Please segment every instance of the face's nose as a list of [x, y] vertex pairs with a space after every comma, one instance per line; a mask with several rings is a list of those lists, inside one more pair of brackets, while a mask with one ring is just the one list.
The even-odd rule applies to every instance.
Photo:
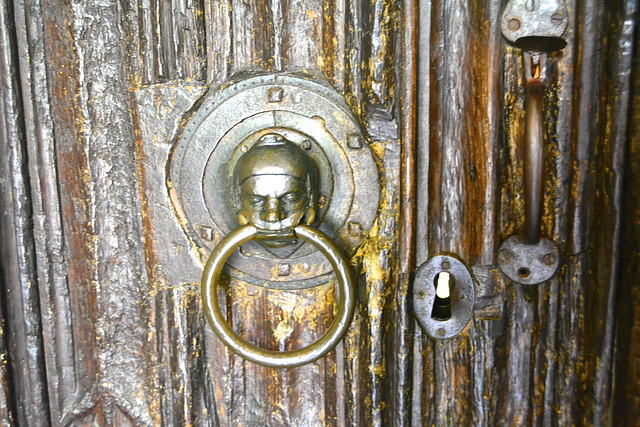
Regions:
[[269, 222], [277, 222], [284, 219], [283, 210], [282, 212], [281, 203], [279, 199], [274, 197], [269, 197], [265, 206], [263, 214], [263, 220]]

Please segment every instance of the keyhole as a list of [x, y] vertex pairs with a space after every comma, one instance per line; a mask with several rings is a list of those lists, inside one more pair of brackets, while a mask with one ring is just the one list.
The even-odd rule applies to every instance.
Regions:
[[432, 319], [444, 321], [451, 318], [451, 289], [454, 285], [453, 278], [448, 272], [441, 272], [434, 277], [434, 285], [436, 289], [436, 295], [431, 315]]
[[526, 7], [528, 11], [533, 11], [537, 10], [540, 6], [540, 0], [527, 0], [525, 4]]

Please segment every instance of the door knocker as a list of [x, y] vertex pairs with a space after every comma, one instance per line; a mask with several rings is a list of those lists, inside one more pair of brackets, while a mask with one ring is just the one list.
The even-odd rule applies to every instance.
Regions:
[[[223, 342], [239, 355], [256, 363], [274, 367], [294, 367], [317, 360], [333, 348], [343, 337], [353, 317], [356, 294], [347, 256], [353, 253], [372, 227], [378, 207], [379, 188], [377, 165], [357, 123], [339, 94], [330, 87], [321, 83], [291, 76], [268, 75], [235, 82], [207, 96], [196, 113], [185, 121], [184, 131], [176, 140], [168, 166], [168, 190], [177, 215], [196, 252], [205, 265], [202, 281], [202, 291], [204, 310], [213, 329]], [[312, 345], [295, 351], [279, 352], [262, 349], [243, 340], [229, 327], [218, 305], [218, 281], [223, 268], [233, 277], [254, 285], [277, 289], [303, 289], [326, 283], [336, 277], [339, 289], [339, 307], [329, 331]]]

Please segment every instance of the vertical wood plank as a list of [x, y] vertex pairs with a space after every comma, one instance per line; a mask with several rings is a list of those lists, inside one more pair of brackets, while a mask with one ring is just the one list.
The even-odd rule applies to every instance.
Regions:
[[153, 407], [155, 399], [144, 396], [157, 389], [151, 385], [146, 356], [150, 354], [146, 329], [144, 295], [136, 294], [145, 280], [139, 273], [141, 242], [135, 238], [139, 206], [135, 204], [137, 189], [134, 142], [130, 112], [129, 85], [127, 39], [124, 34], [125, 16], [137, 17], [114, 3], [99, 5], [79, 3], [73, 5], [50, 2], [41, 10], [37, 1], [17, 8], [25, 25], [23, 31], [23, 54], [22, 82], [25, 99], [25, 111], [30, 111], [27, 126], [31, 188], [34, 202], [36, 247], [39, 258], [38, 275], [45, 337], [47, 341], [47, 358], [52, 416], [54, 424], [72, 423], [83, 419], [104, 422], [151, 424], [156, 412]]
[[231, 70], [232, 74], [244, 71], [259, 70], [274, 70], [274, 33], [273, 14], [269, 2], [258, 2], [252, 3], [240, 0], [231, 0], [231, 11], [232, 63]]
[[395, 291], [392, 295], [390, 305], [393, 316], [390, 323], [393, 334], [390, 334], [389, 345], [394, 351], [390, 352], [387, 366], [391, 379], [390, 393], [386, 397], [390, 407], [389, 422], [393, 425], [409, 426], [412, 418], [412, 373], [415, 321], [410, 314], [409, 291], [411, 287], [411, 274], [415, 269], [416, 229], [416, 162], [418, 138], [418, 104], [419, 32], [420, 26], [419, 1], [407, 1], [402, 5], [399, 29], [400, 58], [403, 64], [399, 74], [398, 89], [401, 109], [399, 115], [401, 143], [399, 217], [397, 273], [394, 278]]
[[346, 59], [344, 94], [348, 103], [358, 117], [362, 114], [362, 93], [363, 59], [361, 50], [363, 38], [363, 12], [361, 2], [356, 0], [346, 0], [346, 23], [345, 27], [346, 37], [345, 43]]
[[[496, 15], [496, 7], [486, 4], [460, 1], [433, 2], [431, 13], [431, 76], [430, 80], [429, 141], [430, 152], [420, 157], [429, 161], [428, 187], [429, 200], [420, 206], [428, 206], [428, 246], [430, 255], [446, 252], [457, 254], [469, 265], [475, 264], [483, 257], [485, 262], [491, 262], [493, 249], [492, 239], [484, 243], [483, 228], [474, 225], [494, 215], [493, 210], [487, 218], [483, 212], [483, 205], [488, 202], [495, 205], [496, 197], [490, 183], [496, 180], [495, 164], [492, 159], [496, 137], [490, 138], [488, 123], [496, 119], [496, 105], [489, 109], [486, 98], [472, 95], [486, 92], [490, 86], [495, 91], [498, 75], [486, 73], [491, 67], [495, 68], [499, 57], [495, 45], [500, 43], [495, 26], [486, 25], [485, 15]], [[442, 341], [426, 340], [423, 344], [423, 371], [433, 370], [432, 378], [425, 373], [423, 377], [423, 421], [438, 424], [475, 424], [479, 422], [484, 401], [485, 373], [483, 369], [486, 342], [479, 333], [482, 327], [473, 323], [458, 338]], [[435, 381], [431, 387], [427, 381]]]
[[0, 218], [2, 273], [1, 329], [2, 341], [0, 345], [0, 378], [2, 390], [0, 394], [0, 421], [4, 426], [10, 423], [47, 425], [50, 418], [43, 343], [38, 296], [36, 269], [36, 257], [33, 237], [27, 165], [26, 139], [21, 95], [18, 56], [18, 43], [24, 43], [22, 39], [17, 37], [14, 18], [20, 24], [20, 10], [16, 17], [10, 5], [3, 3], [0, 7], [0, 41], [2, 48], [0, 59], [0, 69], [2, 102], [0, 106], [0, 177], [0, 210], [3, 214]]
[[[640, 356], [640, 318], [638, 310], [640, 303], [640, 287], [637, 278], [640, 274], [640, 200], [640, 77], [640, 43], [638, 43], [638, 2], [626, 2], [625, 17], [621, 28], [626, 40], [635, 40], [624, 47], [632, 48], [633, 52], [625, 51], [623, 63], [631, 61], [629, 78], [631, 91], [629, 100], [628, 147], [626, 152], [625, 193], [622, 203], [623, 217], [623, 229], [620, 249], [622, 253], [619, 280], [618, 309], [616, 330], [615, 390], [612, 413], [612, 423], [620, 425], [637, 423], [637, 415], [640, 411], [640, 368], [636, 362]], [[618, 92], [621, 96], [617, 99], [622, 102], [625, 96]]]
[[323, 50], [324, 54], [322, 58], [324, 73], [327, 78], [339, 92], [343, 93], [345, 88], [346, 54], [345, 43], [346, 45], [346, 0], [324, 0], [323, 15]]
[[128, 61], [126, 48], [128, 37], [123, 26], [130, 11], [117, 2], [94, 3], [85, 2], [80, 4], [83, 13], [76, 20], [76, 32], [92, 42], [82, 46], [73, 46], [79, 53], [83, 69], [79, 80], [80, 92], [86, 97], [87, 107], [83, 112], [86, 118], [87, 169], [92, 181], [92, 201], [95, 255], [97, 259], [95, 271], [94, 315], [97, 339], [97, 362], [100, 372], [100, 391], [103, 399], [110, 402], [104, 406], [104, 416], [109, 420], [146, 425], [156, 424], [159, 420], [154, 376], [155, 356], [153, 335], [149, 336], [149, 325], [153, 311], [153, 301], [149, 297], [148, 276], [142, 266], [145, 258], [140, 213], [141, 209], [137, 178], [136, 148], [129, 88], [131, 84], [130, 76], [122, 65]]
[[[325, 58], [323, 54], [323, 5], [321, 1], [292, 0], [281, 0], [282, 16], [281, 35], [276, 34], [275, 43], [281, 45], [281, 67], [275, 66], [279, 70], [303, 70], [315, 74], [314, 70], [323, 70], [325, 66], [324, 62]], [[278, 21], [276, 17], [274, 25], [278, 28]], [[280, 3], [280, 0], [274, 0], [274, 2]]]
[[231, 5], [229, 1], [206, 1], [204, 5], [205, 15], [206, 52], [207, 64], [207, 82], [215, 85], [223, 83], [229, 75], [232, 62], [231, 49], [232, 42], [231, 37]]

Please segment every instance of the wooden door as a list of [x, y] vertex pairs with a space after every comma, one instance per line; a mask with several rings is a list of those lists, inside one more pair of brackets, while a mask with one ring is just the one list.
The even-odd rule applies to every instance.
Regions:
[[[3, 425], [205, 425], [209, 426], [350, 425], [634, 425], [640, 410], [640, 378], [637, 361], [640, 353], [640, 249], [640, 114], [638, 66], [638, 3], [634, 0], [605, 2], [568, 0], [567, 46], [549, 59], [550, 84], [545, 93], [546, 169], [543, 234], [560, 245], [561, 267], [555, 278], [535, 287], [510, 282], [498, 269], [496, 255], [502, 241], [523, 231], [522, 185], [523, 86], [521, 52], [505, 43], [499, 27], [505, 0], [268, 0], [254, 2], [235, 0], [19, 0], [0, 3], [1, 74], [0, 205], [2, 287], [0, 357], [0, 420]], [[225, 348], [204, 320], [199, 288], [202, 266], [177, 221], [166, 186], [166, 164], [174, 136], [205, 94], [234, 78], [258, 72], [298, 74], [326, 80], [342, 95], [360, 123], [379, 166], [381, 191], [376, 225], [351, 261], [357, 276], [358, 302], [355, 318], [344, 341], [323, 359], [303, 367], [279, 370], [248, 363]], [[235, 282], [227, 291], [227, 311], [235, 329], [264, 346], [294, 348], [316, 339], [332, 321], [336, 297], [331, 283], [305, 291], [275, 291]], [[427, 337], [415, 320], [411, 304], [412, 278], [418, 266], [440, 252], [455, 255], [472, 269], [477, 279], [474, 318], [458, 336], [443, 341]]]

